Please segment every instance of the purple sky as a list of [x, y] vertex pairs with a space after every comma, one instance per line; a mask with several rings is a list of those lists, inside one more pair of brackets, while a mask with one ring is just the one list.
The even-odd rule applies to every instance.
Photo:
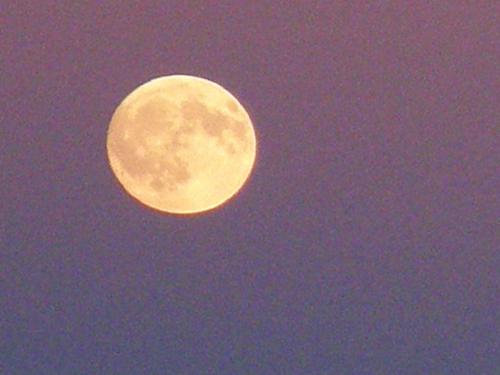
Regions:
[[[206, 1], [120, 2], [120, 6], [76, 1], [8, 1], [0, 7], [1, 180], [0, 197], [0, 374], [282, 374], [303, 375], [366, 374], [497, 374], [500, 367], [500, 280], [498, 178], [499, 70], [499, 1], [442, 1], [308, 1], [236, 2]], [[138, 204], [123, 191], [108, 166], [104, 141], [113, 110], [132, 89], [154, 77], [178, 73], [196, 75], [218, 82], [239, 98], [254, 120], [258, 141], [257, 164], [245, 188], [227, 205], [203, 215], [185, 218], [163, 215]]]

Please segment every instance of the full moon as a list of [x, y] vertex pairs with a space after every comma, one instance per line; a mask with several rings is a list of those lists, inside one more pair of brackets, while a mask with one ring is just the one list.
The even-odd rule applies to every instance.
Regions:
[[207, 79], [184, 75], [173, 75], [154, 79], [141, 85], [129, 94], [117, 107], [110, 121], [107, 137], [107, 152], [111, 168], [119, 182], [129, 194], [147, 206], [168, 213], [187, 214], [205, 211], [219, 206], [235, 195], [248, 179], [256, 158], [256, 137], [250, 117], [238, 100], [223, 87]]

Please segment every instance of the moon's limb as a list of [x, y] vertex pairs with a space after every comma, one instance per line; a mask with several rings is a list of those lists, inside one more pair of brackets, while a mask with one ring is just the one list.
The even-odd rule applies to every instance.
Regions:
[[177, 213], [191, 213], [204, 211], [220, 205], [236, 194], [248, 178], [254, 163], [256, 154], [256, 138], [250, 117], [238, 100], [222, 87], [205, 79], [181, 75], [175, 75], [155, 79], [140, 86], [124, 99], [114, 113], [108, 130], [107, 149], [111, 167], [119, 181], [128, 193], [146, 205], [164, 212]]

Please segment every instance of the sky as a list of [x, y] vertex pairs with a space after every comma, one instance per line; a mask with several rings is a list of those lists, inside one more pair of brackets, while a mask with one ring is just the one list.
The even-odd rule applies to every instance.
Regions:
[[[0, 373], [5, 374], [292, 374], [303, 375], [366, 374], [497, 374], [500, 367], [500, 280], [498, 178], [499, 87], [498, 80], [500, 2], [492, 1], [161, 1], [84, 2], [43, 0], [4, 2], [0, 7], [0, 164]], [[215, 81], [235, 95], [250, 113], [257, 136], [257, 160], [250, 178], [238, 195], [218, 209], [188, 217], [173, 216], [149, 209], [124, 192], [109, 167], [105, 145], [107, 129], [115, 107], [138, 85], [160, 75], [191, 74]]]

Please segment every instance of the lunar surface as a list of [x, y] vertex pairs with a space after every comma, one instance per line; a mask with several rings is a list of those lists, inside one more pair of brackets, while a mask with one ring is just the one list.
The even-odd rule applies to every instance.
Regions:
[[113, 114], [109, 127], [107, 139], [107, 152], [111, 167], [118, 180], [127, 192], [145, 205], [164, 212], [183, 214], [200, 212], [219, 206], [237, 193], [250, 175], [256, 157], [256, 138], [250, 117], [237, 99], [221, 86], [206, 79], [182, 75], [174, 75], [154, 79], [140, 86], [124, 99]]

